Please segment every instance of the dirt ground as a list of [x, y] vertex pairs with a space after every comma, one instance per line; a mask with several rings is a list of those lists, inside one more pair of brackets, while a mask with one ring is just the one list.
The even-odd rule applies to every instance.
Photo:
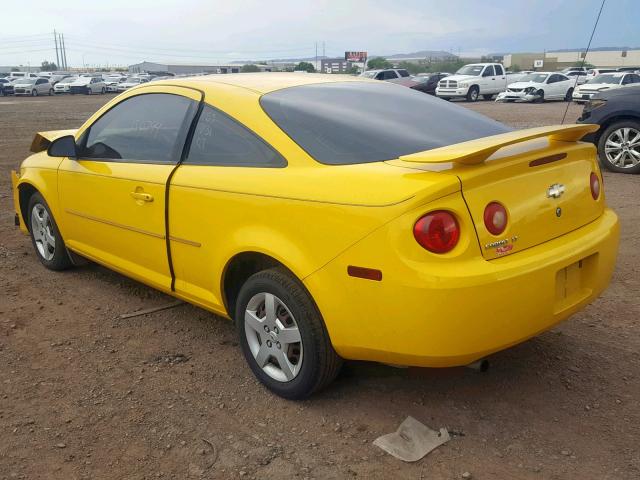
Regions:
[[[640, 299], [640, 177], [604, 173], [608, 201], [622, 218], [622, 236], [618, 266], [610, 288], [599, 300], [554, 330], [490, 358], [492, 368], [484, 375], [468, 369], [402, 369], [349, 361], [334, 385], [305, 402], [289, 402], [273, 396], [259, 385], [244, 362], [231, 323], [190, 305], [121, 321], [117, 315], [169, 302], [169, 298], [133, 281], [94, 265], [56, 274], [40, 266], [29, 240], [14, 227], [9, 173], [26, 155], [35, 131], [76, 127], [109, 98], [104, 96], [60, 98], [0, 98], [0, 390], [0, 479], [28, 479], [357, 478], [479, 479], [640, 479]], [[395, 430], [408, 414], [433, 428], [448, 427], [453, 439], [417, 463], [404, 464], [371, 445], [375, 437]], [[511, 125], [522, 127], [559, 123], [566, 104], [508, 105], [480, 102], [469, 107]], [[567, 121], [574, 122], [581, 108], [572, 105]]]

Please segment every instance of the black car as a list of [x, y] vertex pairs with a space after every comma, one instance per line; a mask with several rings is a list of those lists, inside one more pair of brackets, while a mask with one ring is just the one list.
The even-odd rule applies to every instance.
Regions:
[[597, 147], [600, 160], [602, 165], [609, 170], [622, 173], [640, 173], [640, 84], [611, 90], [594, 95], [585, 106], [578, 123], [593, 123], [598, 124], [602, 127], [595, 133], [587, 135], [583, 140], [593, 142]]
[[5, 78], [0, 78], [0, 96], [4, 95], [8, 95], [12, 93], [13, 93], [13, 87], [9, 79]]
[[440, 80], [450, 74], [442, 73], [432, 73], [434, 74], [416, 76], [411, 79], [416, 83], [409, 88], [433, 95], [435, 95], [435, 90]]

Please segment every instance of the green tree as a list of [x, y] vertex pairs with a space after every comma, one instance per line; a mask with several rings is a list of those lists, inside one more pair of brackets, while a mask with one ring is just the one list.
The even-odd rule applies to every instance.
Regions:
[[367, 61], [367, 69], [386, 69], [391, 68], [394, 66], [388, 61], [382, 57], [375, 57]]
[[54, 71], [58, 69], [57, 65], [53, 62], [49, 62], [45, 60], [41, 64], [41, 71], [47, 72], [50, 71]]
[[572, 67], [584, 67], [588, 69], [592, 69], [595, 68], [595, 65], [588, 63], [584, 63], [581, 61], [579, 61], [572, 65]]
[[298, 63], [294, 70], [297, 71], [305, 71], [309, 73], [313, 73], [316, 71], [312, 63], [302, 61], [302, 62]]
[[415, 75], [419, 73], [424, 73], [428, 71], [428, 66], [423, 64], [414, 63], [412, 62], [403, 61], [398, 64], [398, 68], [405, 69], [411, 74]]
[[243, 73], [248, 73], [259, 72], [260, 70], [258, 66], [254, 64], [245, 64], [247, 65], [243, 65], [240, 70]]
[[351, 75], [357, 75], [359, 72], [359, 68], [356, 66], [352, 66], [347, 69], [346, 69], [345, 73]]

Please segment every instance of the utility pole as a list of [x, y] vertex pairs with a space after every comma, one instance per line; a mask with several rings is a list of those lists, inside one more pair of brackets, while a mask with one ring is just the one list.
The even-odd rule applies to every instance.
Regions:
[[323, 41], [322, 44], [322, 55], [324, 59], [326, 57], [325, 48], [325, 41]]
[[58, 48], [57, 35], [55, 30], [55, 28], [53, 33], [54, 35], [54, 40], [56, 52], [56, 67], [59, 68], [60, 68], [60, 62]]
[[61, 34], [62, 50], [62, 52], [64, 60], [64, 66], [65, 72], [68, 68], [66, 54], [66, 46], [64, 40], [64, 34]]
[[315, 45], [315, 56], [314, 69], [316, 69], [317, 71], [318, 61], [318, 44], [316, 40]]

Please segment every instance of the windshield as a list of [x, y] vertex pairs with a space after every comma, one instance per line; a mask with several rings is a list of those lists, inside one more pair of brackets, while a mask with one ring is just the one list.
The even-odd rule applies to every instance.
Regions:
[[593, 84], [619, 84], [623, 78], [623, 74], [603, 74], [595, 77], [586, 83]]
[[79, 78], [77, 77], [67, 77], [58, 82], [58, 83], [63, 84], [71, 83], [76, 81]]
[[18, 84], [27, 84], [32, 85], [30, 84], [35, 84], [36, 80], [37, 79], [32, 78], [28, 78], [26, 79], [22, 78], [15, 82]]
[[460, 75], [464, 75], [479, 76], [481, 73], [484, 67], [483, 65], [466, 65], [459, 69], [456, 73], [456, 74]]
[[125, 80], [125, 82], [130, 83], [140, 83], [141, 79], [137, 77], [127, 77]]
[[548, 76], [548, 74], [529, 74], [524, 76], [518, 81], [523, 82], [544, 83]]
[[408, 88], [402, 88], [386, 82], [338, 82], [299, 86], [278, 90], [262, 96], [259, 103], [272, 120], [310, 155], [321, 163], [339, 165], [374, 162], [392, 159], [409, 154], [510, 131], [506, 126], [477, 113]]
[[366, 71], [368, 72], [363, 72], [360, 76], [368, 78], [374, 78], [375, 76], [378, 72], [376, 71]]

